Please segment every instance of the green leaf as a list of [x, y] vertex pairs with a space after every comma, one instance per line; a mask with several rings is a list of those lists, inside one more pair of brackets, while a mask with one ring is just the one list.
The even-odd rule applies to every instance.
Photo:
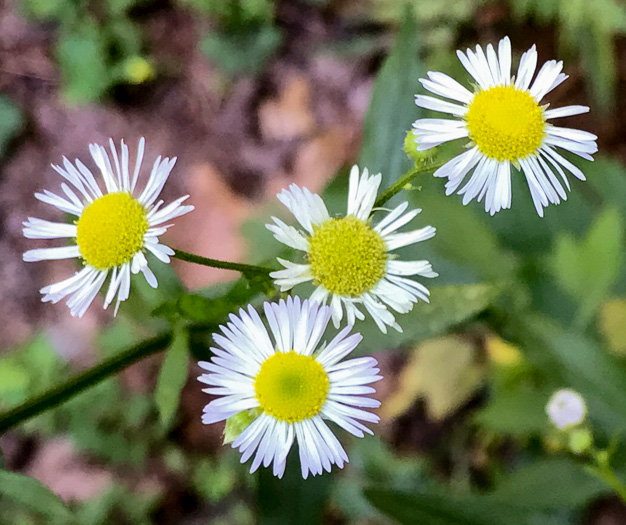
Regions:
[[499, 289], [496, 285], [482, 284], [478, 285], [467, 285], [431, 287], [430, 303], [421, 302], [415, 305], [412, 311], [406, 314], [397, 316], [397, 320], [403, 329], [402, 334], [390, 328], [387, 334], [383, 334], [373, 322], [360, 322], [355, 326], [355, 330], [363, 335], [363, 340], [356, 349], [359, 354], [364, 354], [415, 343], [447, 332], [453, 327], [474, 317], [486, 309], [499, 293]]
[[61, 36], [57, 44], [56, 53], [61, 69], [65, 90], [65, 96], [71, 103], [82, 103], [100, 99], [109, 88], [111, 84], [111, 77], [108, 69], [105, 46], [105, 39], [97, 25], [93, 23], [85, 23], [76, 32], [69, 32]]
[[50, 20], [65, 21], [73, 17], [72, 12], [76, 8], [65, 0], [23, 0], [19, 2], [19, 7], [24, 11], [26, 15], [37, 19]]
[[10, 99], [0, 94], [0, 158], [4, 155], [6, 148], [9, 143], [22, 129], [24, 121], [21, 111]]
[[616, 207], [621, 211], [622, 216], [626, 215], [626, 168], [618, 159], [605, 156], [600, 156], [595, 158], [593, 163], [587, 163], [584, 169], [587, 179], [585, 183], [588, 187], [582, 186], [582, 190], [593, 189], [593, 198]]
[[205, 289], [193, 294], [179, 294], [172, 300], [166, 301], [152, 311], [152, 315], [165, 317], [174, 320], [182, 318], [194, 322], [198, 322], [208, 326], [221, 324], [230, 313], [249, 303], [260, 293], [259, 286], [267, 284], [267, 279], [262, 275], [258, 281], [252, 279], [253, 285], [249, 284], [251, 280], [244, 277], [233, 283], [223, 283]]
[[249, 28], [245, 31], [239, 30], [232, 32], [218, 32], [207, 35], [203, 40], [201, 46], [203, 52], [219, 67], [227, 74], [232, 76], [240, 74], [251, 74], [262, 70], [267, 60], [276, 52], [282, 41], [282, 33], [272, 25], [261, 25], [256, 30]]
[[554, 252], [548, 262], [552, 274], [562, 288], [580, 303], [576, 321], [579, 326], [585, 326], [600, 304], [611, 290], [619, 275], [623, 260], [623, 247], [624, 239], [622, 219], [617, 209], [610, 208], [603, 211], [594, 221], [585, 238], [578, 242], [569, 235], [559, 236]]
[[293, 447], [287, 461], [285, 473], [282, 479], [273, 476], [271, 468], [261, 468], [259, 472], [258, 493], [258, 506], [259, 512], [258, 525], [318, 525], [322, 523], [325, 507], [325, 503], [329, 495], [332, 478], [331, 474], [325, 473], [320, 476], [310, 476], [306, 480], [302, 478], [297, 450]]
[[490, 501], [485, 497], [468, 497], [460, 499], [454, 499], [450, 494], [422, 493], [409, 494], [398, 491], [371, 489], [365, 489], [365, 495], [369, 502], [383, 513], [401, 524], [414, 525], [418, 524], [431, 525], [501, 525], [505, 523], [514, 523], [520, 525], [527, 523], [527, 513], [516, 509], [509, 505], [501, 505]]
[[27, 370], [16, 356], [10, 355], [0, 359], [0, 406], [6, 407], [15, 405], [24, 401], [28, 393], [28, 389], [30, 381], [30, 377]]
[[24, 475], [8, 471], [0, 470], [0, 508], [2, 507], [1, 500], [5, 498], [24, 506], [50, 519], [61, 520], [65, 523], [73, 523], [73, 516], [71, 512], [65, 505], [61, 498], [54, 493], [38, 480]]
[[124, 14], [132, 8], [145, 2], [145, 0], [107, 0], [106, 3], [110, 14], [119, 16]]
[[511, 435], [517, 437], [526, 437], [530, 435], [539, 435], [546, 429], [547, 425], [545, 407], [551, 392], [518, 388], [512, 391], [501, 392], [491, 399], [486, 407], [480, 410], [474, 417], [474, 421], [481, 426], [499, 434]]
[[[579, 236], [586, 231], [595, 213], [594, 209], [584, 196], [590, 189], [587, 183], [570, 176], [571, 190], [567, 195], [567, 200], [557, 205], [551, 205], [544, 209], [544, 217], [539, 217], [533, 204], [527, 181], [522, 173], [513, 168], [511, 181], [512, 205], [511, 210], [503, 210], [491, 217], [484, 211], [484, 203], [473, 202], [468, 205], [481, 214], [488, 223], [491, 230], [499, 236], [501, 245], [513, 250], [523, 257], [528, 257], [550, 252], [553, 239], [565, 230]], [[586, 173], [594, 163], [577, 158], [571, 160]], [[460, 204], [460, 196], [450, 196], [456, 199]]]
[[412, 163], [403, 151], [404, 138], [412, 123], [420, 114], [413, 102], [415, 92], [419, 84], [418, 79], [424, 71], [417, 57], [420, 47], [417, 28], [414, 18], [408, 13], [408, 9], [397, 37], [395, 45], [385, 62], [374, 83], [371, 101], [365, 117], [362, 148], [359, 163], [361, 169], [366, 167], [373, 173], [381, 172], [383, 177], [382, 188], [386, 187], [411, 168]]
[[598, 480], [588, 474], [582, 466], [569, 459], [545, 459], [527, 465], [506, 476], [494, 491], [488, 497], [493, 501], [512, 504], [517, 507], [526, 508], [530, 510], [557, 508], [580, 508], [596, 497], [610, 490]]
[[424, 207], [423, 218], [438, 228], [436, 236], [430, 242], [436, 252], [451, 260], [471, 269], [482, 279], [498, 279], [511, 275], [516, 267], [516, 262], [512, 255], [503, 250], [497, 237], [490, 226], [484, 220], [484, 211], [479, 211], [470, 207], [463, 206], [453, 197], [445, 196], [440, 187], [440, 183], [430, 175], [425, 175], [426, 180], [418, 178], [415, 182], [424, 184], [424, 192], [413, 192], [409, 194], [411, 203], [416, 207]]
[[177, 302], [178, 312], [183, 318], [196, 321], [211, 322], [218, 322], [230, 312], [230, 303], [217, 299], [210, 299], [198, 294], [185, 294], [180, 297]]
[[166, 429], [170, 426], [179, 404], [181, 392], [187, 380], [188, 374], [188, 334], [186, 330], [179, 328], [175, 330], [174, 337], [164, 360], [159, 375], [155, 395], [155, 400], [159, 413], [161, 423]]

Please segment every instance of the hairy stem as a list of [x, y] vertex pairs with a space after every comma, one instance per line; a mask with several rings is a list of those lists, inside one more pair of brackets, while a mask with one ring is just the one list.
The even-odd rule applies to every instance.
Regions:
[[172, 333], [163, 333], [129, 348], [122, 352], [81, 373], [68, 381], [24, 402], [16, 407], [0, 414], [0, 435], [15, 426], [33, 417], [57, 406], [142, 359], [164, 349], [172, 339]]
[[273, 269], [252, 265], [218, 260], [197, 255], [180, 250], [175, 249], [173, 257], [185, 261], [211, 267], [236, 271], [246, 274], [269, 274]]
[[446, 163], [444, 162], [440, 162], [438, 163], [430, 163], [418, 166], [415, 167], [400, 177], [386, 190], [381, 194], [374, 204], [374, 208], [382, 207], [384, 205], [394, 196], [398, 193], [419, 174], [438, 169]]

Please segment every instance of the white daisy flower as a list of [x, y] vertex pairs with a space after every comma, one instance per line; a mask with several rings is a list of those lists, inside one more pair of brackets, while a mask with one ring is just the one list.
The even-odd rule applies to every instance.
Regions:
[[558, 429], [565, 430], [582, 423], [586, 416], [587, 408], [584, 400], [580, 394], [570, 389], [562, 389], [555, 392], [550, 399], [546, 407], [546, 412], [553, 423]]
[[199, 362], [200, 366], [208, 372], [199, 377], [200, 381], [211, 386], [202, 391], [219, 396], [204, 408], [203, 423], [208, 424], [225, 420], [243, 412], [258, 415], [231, 444], [242, 453], [241, 462], [245, 462], [254, 455], [250, 472], [254, 472], [262, 463], [265, 468], [273, 462], [273, 474], [282, 478], [287, 456], [294, 442], [298, 443], [302, 477], [320, 474], [325, 470], [330, 472], [332, 463], [342, 468], [348, 458], [340, 443], [324, 421], [328, 419], [357, 437], [373, 432], [360, 421], [375, 423], [379, 421], [378, 416], [362, 409], [378, 408], [381, 402], [363, 395], [374, 393], [375, 389], [368, 385], [381, 379], [376, 359], [365, 357], [342, 361], [362, 340], [360, 333], [350, 335], [352, 325], [343, 329], [326, 345], [320, 345], [320, 340], [328, 324], [331, 315], [329, 306], [290, 297], [277, 303], [263, 303], [270, 334], [254, 307], [239, 311], [239, 317], [231, 314], [229, 323], [220, 327], [223, 334], [213, 334], [214, 341], [219, 347], [211, 349], [214, 355], [209, 362]]
[[472, 173], [468, 181], [459, 191], [465, 204], [476, 198], [480, 201], [485, 198], [485, 209], [492, 215], [511, 206], [511, 164], [524, 173], [538, 214], [543, 217], [543, 209], [550, 203], [557, 204], [568, 197], [563, 186], [570, 188], [564, 169], [580, 179], [586, 180], [581, 170], [556, 151], [560, 147], [588, 160], [594, 160], [590, 155], [597, 151], [596, 136], [585, 131], [555, 126], [546, 121], [588, 112], [589, 107], [577, 105], [548, 109], [548, 104], [540, 105], [543, 97], [569, 77], [561, 72], [563, 65], [561, 61], [552, 60], [545, 63], [532, 83], [537, 63], [537, 54], [535, 45], [521, 56], [517, 77], [511, 76], [511, 45], [507, 36], [499, 42], [497, 56], [492, 44], [488, 45], [485, 53], [479, 45], [475, 51], [457, 52], [459, 59], [477, 84], [473, 93], [450, 77], [440, 72], [428, 72], [428, 79], [419, 80], [428, 91], [453, 101], [449, 102], [430, 96], [416, 95], [416, 104], [420, 107], [453, 115], [454, 119], [419, 119], [414, 124], [419, 150], [426, 150], [446, 142], [462, 138], [469, 139], [468, 150], [449, 161], [435, 172], [435, 176], [449, 178], [445, 188], [448, 195], [456, 191], [468, 173]]
[[46, 190], [34, 195], [38, 199], [78, 218], [72, 224], [58, 223], [30, 217], [23, 224], [24, 237], [39, 239], [73, 239], [72, 244], [60, 247], [35, 249], [24, 252], [23, 259], [28, 262], [59, 259], [80, 258], [84, 267], [68, 279], [42, 288], [43, 301], [55, 303], [69, 296], [67, 303], [73, 316], [82, 317], [110, 273], [111, 277], [104, 305], [105, 309], [117, 297], [115, 314], [120, 303], [129, 297], [131, 274], [141, 271], [150, 285], [157, 288], [157, 280], [148, 265], [144, 252], [148, 250], [163, 262], [168, 263], [175, 251], [160, 243], [158, 238], [172, 225], [164, 223], [193, 210], [193, 206], [181, 205], [189, 196], [184, 196], [163, 207], [163, 201], [157, 199], [177, 159], [157, 157], [143, 192], [135, 191], [143, 158], [145, 141], [142, 137], [139, 146], [132, 178], [129, 169], [129, 150], [125, 143], [121, 141], [121, 160], [112, 140], [109, 141], [113, 163], [104, 147], [92, 143], [89, 148], [91, 155], [101, 174], [105, 188], [104, 192], [90, 170], [78, 159], [73, 164], [64, 156], [63, 166], [51, 165], [70, 185], [62, 183], [63, 197]]
[[347, 213], [346, 217], [331, 217], [321, 197], [293, 184], [278, 195], [278, 199], [291, 211], [305, 231], [298, 230], [273, 217], [274, 224], [266, 225], [278, 241], [307, 254], [308, 263], [300, 264], [278, 259], [286, 269], [270, 273], [282, 292], [300, 283], [311, 281], [317, 286], [310, 300], [325, 303], [330, 299], [334, 325], [338, 328], [345, 307], [348, 324], [354, 324], [356, 318], [365, 319], [357, 305], [363, 305], [384, 334], [388, 325], [402, 331], [387, 306], [400, 313], [408, 313], [419, 299], [428, 302], [429, 291], [425, 286], [407, 277], [417, 275], [430, 278], [438, 276], [428, 261], [398, 261], [390, 251], [428, 239], [435, 235], [435, 228], [429, 226], [413, 231], [400, 233], [396, 232], [421, 212], [419, 208], [405, 213], [409, 203], [404, 202], [386, 214], [374, 227], [371, 223], [371, 215], [381, 181], [381, 174], [370, 176], [366, 168], [360, 176], [358, 166], [353, 166], [350, 174]]

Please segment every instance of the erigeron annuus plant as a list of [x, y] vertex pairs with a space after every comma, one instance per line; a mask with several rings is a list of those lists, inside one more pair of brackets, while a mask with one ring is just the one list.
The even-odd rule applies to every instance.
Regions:
[[[149, 253], [165, 265], [172, 258], [241, 272], [252, 288], [259, 279], [268, 298], [262, 312], [253, 305], [234, 304], [229, 318], [211, 319], [211, 354], [199, 364], [206, 371], [199, 378], [212, 398], [201, 417], [206, 425], [222, 421], [237, 429], [229, 439], [245, 461], [252, 458], [251, 471], [271, 465], [274, 476], [283, 476], [289, 451], [297, 443], [302, 477], [323, 473], [348, 462], [348, 456], [328, 421], [358, 437], [372, 431], [364, 423], [377, 423], [375, 391], [371, 384], [381, 379], [375, 358], [361, 357], [345, 360], [361, 340], [359, 325], [370, 320], [385, 335], [389, 326], [400, 332], [404, 322], [419, 323], [421, 319], [409, 315], [417, 302], [428, 302], [430, 293], [421, 280], [438, 277], [429, 260], [397, 255], [396, 250], [416, 245], [417, 251], [435, 235], [435, 226], [425, 225], [410, 230], [421, 209], [411, 207], [408, 202], [388, 203], [420, 174], [433, 171], [435, 176], [448, 178], [446, 193], [455, 192], [468, 174], [470, 179], [461, 190], [465, 202], [485, 199], [485, 209], [492, 214], [511, 206], [511, 167], [522, 169], [539, 216], [547, 205], [567, 198], [561, 181], [570, 189], [563, 169], [584, 180], [583, 172], [555, 150], [558, 146], [591, 161], [596, 137], [586, 132], [553, 126], [548, 120], [588, 111], [581, 105], [549, 110], [542, 102], [544, 96], [566, 79], [560, 62], [546, 62], [533, 81], [537, 58], [534, 46], [521, 57], [517, 78], [510, 75], [512, 60], [509, 40], [504, 38], [498, 46], [458, 55], [477, 84], [471, 91], [443, 73], [431, 73], [421, 82], [426, 89], [453, 102], [417, 95], [418, 106], [454, 115], [454, 119], [418, 119], [411, 134], [420, 152], [457, 139], [467, 139], [469, 150], [451, 159], [415, 153], [416, 166], [405, 174], [390, 174], [396, 182], [381, 192], [382, 174], [370, 174], [367, 166], [353, 167], [349, 177], [345, 212], [333, 216], [321, 196], [293, 184], [277, 196], [293, 215], [299, 228], [275, 217], [267, 227], [278, 242], [300, 252], [293, 261], [281, 257], [271, 268], [211, 259], [171, 248], [159, 241], [174, 219], [194, 210], [184, 196], [168, 204], [157, 199], [174, 166], [174, 160], [157, 158], [142, 190], [138, 190], [144, 150], [142, 138], [133, 170], [128, 147], [122, 142], [119, 152], [111, 140], [109, 153], [100, 145], [89, 146], [98, 171], [95, 176], [80, 160], [53, 167], [72, 186], [62, 183], [63, 196], [45, 191], [36, 198], [74, 217], [69, 224], [30, 218], [24, 223], [24, 236], [37, 239], [66, 239], [68, 245], [28, 250], [24, 255], [26, 262], [75, 257], [82, 266], [74, 275], [42, 289], [43, 301], [57, 302], [66, 299], [72, 315], [82, 317], [104, 287], [104, 308], [115, 301], [115, 314], [131, 293], [131, 275], [141, 272], [151, 287], [159, 286], [145, 254]], [[173, 337], [170, 331], [86, 372], [74, 381], [0, 415], [0, 432], [69, 398], [98, 381], [168, 344]], [[294, 287], [308, 283], [315, 287], [308, 298], [292, 297]], [[175, 312], [170, 318], [178, 331], [182, 325]]]

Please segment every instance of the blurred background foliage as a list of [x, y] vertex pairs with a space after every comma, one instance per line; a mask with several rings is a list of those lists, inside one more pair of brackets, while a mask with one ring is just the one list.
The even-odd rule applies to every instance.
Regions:
[[[417, 221], [438, 227], [435, 239], [402, 250], [401, 257], [430, 260], [440, 276], [429, 284], [432, 299], [399, 319], [405, 332], [381, 334], [371, 322], [357, 325], [364, 338], [358, 353], [377, 353], [387, 374], [380, 414], [383, 421], [376, 436], [358, 440], [342, 434], [351, 461], [345, 470], [303, 482], [291, 457], [284, 480], [276, 480], [266, 470], [250, 476], [230, 447], [203, 448], [204, 435], [189, 437], [188, 419], [199, 419], [202, 405], [186, 403], [186, 392], [199, 390], [189, 364], [210, 357], [210, 335], [229, 313], [244, 303], [261, 304], [269, 282], [249, 276], [188, 293], [171, 267], [158, 266], [159, 289], [153, 290], [138, 279], [118, 318], [101, 327], [97, 344], [100, 360], [173, 325], [175, 335], [164, 357], [148, 360], [157, 378], [153, 389], [130, 389], [122, 374], [14, 430], [20, 449], [10, 471], [0, 471], [0, 524], [210, 523], [215, 524], [330, 524], [547, 525], [626, 522], [626, 511], [578, 461], [557, 448], [543, 410], [553, 390], [563, 387], [575, 388], [586, 398], [595, 438], [601, 447], [617, 440], [613, 461], [619, 476], [626, 479], [626, 288], [624, 222], [626, 214], [626, 169], [622, 158], [602, 149], [593, 164], [585, 163], [586, 182], [574, 181], [567, 201], [537, 218], [522, 177], [513, 177], [514, 210], [489, 217], [476, 202], [463, 207], [457, 197], [444, 197], [441, 180], [422, 175], [403, 196], [423, 211]], [[466, 78], [453, 50], [476, 44], [478, 35], [492, 42], [509, 31], [522, 36], [527, 23], [553, 34], [566, 69], [587, 89], [586, 102], [608, 122], [617, 105], [623, 65], [626, 6], [620, 0], [442, 0], [434, 2], [299, 0], [296, 11], [338, 21], [338, 30], [315, 51], [351, 60], [374, 56], [372, 98], [365, 116], [359, 164], [383, 173], [386, 187], [412, 166], [401, 148], [406, 131], [419, 115], [412, 96], [421, 90], [417, 79], [430, 69], [443, 70], [460, 79]], [[63, 98], [69, 105], [117, 103], [121, 88], [141, 95], [180, 70], [155, 55], [145, 18], [153, 8], [186, 12], [196, 19], [195, 46], [216, 70], [211, 85], [226, 97], [243, 78], [262, 83], [267, 70], [296, 39], [280, 14], [280, 3], [267, 0], [19, 0], [16, 7], [31, 23], [53, 28], [53, 50]], [[0, 356], [0, 409], [10, 408], [74, 375], [48, 331]], [[79, 478], [85, 473], [114, 473], [119, 482], [84, 500], [64, 502], [31, 476], [20, 456], [66, 435], [86, 459], [80, 470], [58, 473]], [[262, 226], [269, 215], [283, 213], [274, 201], [243, 226], [252, 263], [274, 266], [275, 257], [293, 255]], [[22, 107], [0, 95], [0, 157], [9, 154], [29, 127]], [[347, 172], [344, 168], [323, 192], [331, 213], [342, 213], [347, 191]], [[489, 7], [505, 13], [495, 27], [486, 20]], [[440, 148], [439, 160], [454, 154], [456, 145]]]

